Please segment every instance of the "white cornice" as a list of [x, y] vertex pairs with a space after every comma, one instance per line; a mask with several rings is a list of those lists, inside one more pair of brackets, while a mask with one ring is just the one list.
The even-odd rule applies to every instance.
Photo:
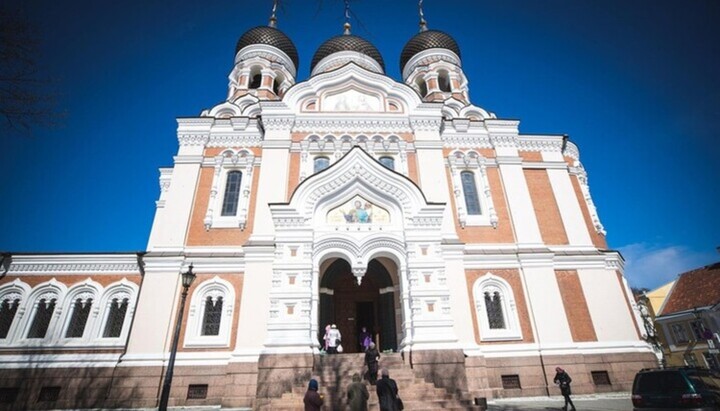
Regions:
[[86, 275], [90, 273], [96, 274], [127, 273], [138, 274], [140, 270], [136, 254], [92, 254], [40, 255], [13, 255], [8, 274], [79, 274]]
[[295, 122], [292, 132], [304, 132], [327, 133], [335, 132], [344, 133], [396, 133], [411, 132], [410, 123], [406, 117], [400, 117], [396, 116], [390, 117], [386, 115], [379, 116], [372, 116], [364, 115], [360, 117], [331, 117], [325, 114], [324, 116], [298, 117]]

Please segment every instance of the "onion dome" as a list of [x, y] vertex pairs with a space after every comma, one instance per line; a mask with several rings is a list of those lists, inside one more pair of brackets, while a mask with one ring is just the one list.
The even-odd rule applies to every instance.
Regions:
[[437, 48], [450, 50], [460, 58], [460, 50], [455, 40], [450, 36], [442, 31], [434, 30], [426, 30], [420, 32], [409, 40], [404, 47], [401, 54], [400, 63], [400, 70], [402, 72], [406, 64], [417, 54], [425, 50]]
[[336, 52], [349, 51], [357, 52], [365, 55], [373, 59], [381, 66], [383, 71], [385, 68], [383, 59], [377, 48], [363, 38], [349, 34], [345, 34], [333, 37], [326, 41], [319, 47], [314, 56], [311, 63], [311, 72], [318, 63], [326, 57]]
[[236, 53], [245, 47], [255, 44], [263, 44], [275, 47], [287, 55], [293, 63], [297, 70], [299, 63], [298, 52], [292, 41], [282, 32], [274, 27], [266, 26], [259, 26], [249, 30], [241, 36], [237, 43], [236, 49]]

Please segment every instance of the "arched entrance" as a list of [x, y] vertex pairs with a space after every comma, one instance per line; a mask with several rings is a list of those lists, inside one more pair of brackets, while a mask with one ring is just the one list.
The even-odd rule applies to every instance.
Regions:
[[397, 350], [396, 301], [393, 279], [385, 265], [377, 259], [371, 260], [359, 286], [353, 275], [350, 264], [342, 259], [336, 259], [329, 264], [322, 275], [320, 285], [319, 338], [321, 343], [326, 324], [336, 324], [342, 335], [344, 352], [349, 353], [361, 352], [359, 336], [362, 327], [366, 327], [381, 350]]

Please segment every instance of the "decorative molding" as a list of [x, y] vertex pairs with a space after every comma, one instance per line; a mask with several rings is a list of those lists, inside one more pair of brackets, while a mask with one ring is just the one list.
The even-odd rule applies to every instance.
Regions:
[[260, 134], [217, 134], [211, 133], [206, 145], [208, 147], [259, 147], [262, 145], [263, 139]]
[[563, 136], [541, 136], [539, 137], [519, 136], [517, 142], [517, 147], [519, 151], [528, 151], [551, 152], [561, 152], [563, 145]]
[[349, 117], [341, 118], [309, 118], [297, 117], [292, 132], [326, 133], [340, 132], [353, 133], [406, 133], [412, 131], [407, 118], [374, 118], [365, 116], [364, 118]]
[[208, 142], [210, 137], [209, 133], [197, 134], [192, 134], [178, 133], [178, 142], [181, 147], [186, 146], [206, 146]]

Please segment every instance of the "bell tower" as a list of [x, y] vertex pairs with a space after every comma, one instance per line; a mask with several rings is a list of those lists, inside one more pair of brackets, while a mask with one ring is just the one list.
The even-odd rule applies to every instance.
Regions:
[[244, 33], [237, 42], [234, 68], [229, 75], [229, 82], [228, 101], [233, 102], [239, 98], [249, 94], [255, 96], [261, 100], [279, 100], [288, 88], [295, 84], [299, 61], [297, 49], [288, 36], [276, 28], [277, 20], [275, 13], [277, 4], [275, 2], [268, 26], [261, 26], [253, 28]]

